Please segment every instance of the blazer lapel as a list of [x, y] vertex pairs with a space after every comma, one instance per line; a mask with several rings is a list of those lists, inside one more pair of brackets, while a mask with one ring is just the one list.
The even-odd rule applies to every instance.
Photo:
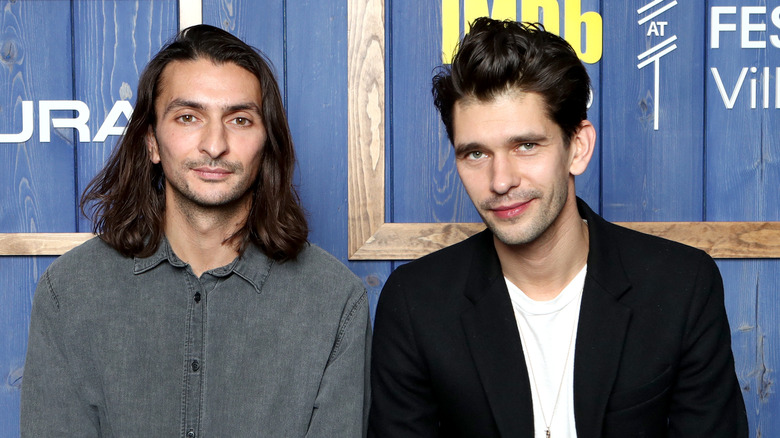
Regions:
[[582, 300], [575, 352], [574, 375], [574, 402], [576, 426], [579, 438], [600, 437], [604, 417], [608, 400], [616, 378], [621, 357], [626, 330], [630, 319], [630, 310], [617, 302], [610, 294], [602, 289], [592, 279], [587, 278]]
[[607, 234], [610, 225], [579, 200], [580, 214], [588, 221], [590, 240], [587, 274], [583, 293], [575, 352], [574, 377], [574, 402], [576, 426], [579, 438], [600, 437], [608, 400], [618, 373], [625, 337], [631, 315], [631, 310], [617, 300], [631, 287], [623, 269], [619, 253]]
[[462, 324], [469, 347], [492, 412], [501, 436], [533, 436], [533, 409], [530, 386], [526, 366], [513, 309], [503, 278], [497, 256], [493, 248], [492, 235], [487, 231], [484, 236], [483, 245], [475, 252], [468, 282], [464, 293], [473, 305], [461, 314]]

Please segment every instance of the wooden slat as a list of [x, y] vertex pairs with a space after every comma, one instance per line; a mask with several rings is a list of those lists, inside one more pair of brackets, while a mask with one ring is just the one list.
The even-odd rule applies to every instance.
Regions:
[[[708, 46], [705, 67], [699, 76], [706, 78], [705, 98], [707, 103], [705, 134], [707, 167], [705, 183], [706, 217], [714, 221], [738, 219], [758, 221], [780, 219], [780, 197], [777, 192], [780, 175], [780, 163], [777, 158], [780, 147], [780, 112], [775, 104], [778, 93], [776, 68], [780, 65], [780, 50], [768, 44], [762, 49], [744, 47], [744, 38], [729, 32], [721, 32], [718, 48]], [[723, 261], [719, 263], [725, 289], [725, 303], [732, 330], [732, 347], [735, 357], [735, 369], [741, 385], [752, 436], [780, 437], [780, 399], [776, 390], [777, 380], [776, 370], [780, 368], [780, 318], [778, 300], [780, 285], [780, 260]], [[727, 96], [725, 103], [716, 79], [721, 79], [720, 84]], [[778, 2], [767, 2], [768, 12], [777, 6]], [[745, 75], [741, 87], [736, 86], [743, 71]], [[726, 16], [721, 16], [719, 22], [726, 22]], [[733, 99], [731, 109], [727, 103], [728, 99]]]
[[[603, 76], [600, 93], [603, 116], [601, 129], [602, 149], [601, 213], [606, 217], [624, 221], [696, 221], [704, 219], [702, 185], [704, 146], [702, 131], [704, 124], [703, 73], [705, 20], [690, 20], [702, 11], [701, 3], [680, 1], [657, 18], [669, 23], [663, 35], [648, 31], [650, 24], [638, 25], [638, 20], [659, 9], [662, 5], [637, 15], [637, 9], [646, 1], [634, 2], [609, 2], [604, 4], [604, 57], [601, 63]], [[652, 63], [639, 70], [638, 65], [650, 57], [637, 57], [675, 36], [678, 38], [667, 47], [677, 46], [674, 50], [660, 58], [657, 71]], [[658, 109], [658, 130], [654, 129], [655, 109]]]
[[[73, 152], [74, 144], [72, 130], [51, 127], [51, 141], [41, 141], [41, 126], [51, 122], [40, 114], [41, 100], [73, 100], [71, 25], [71, 1], [2, 1], [2, 36], [0, 42], [2, 57], [0, 74], [0, 134], [19, 134], [25, 124], [23, 106], [31, 104], [34, 112], [26, 122], [32, 124], [31, 138], [24, 142], [0, 143], [0, 230], [7, 232], [23, 232], [40, 231], [61, 232], [74, 230], [76, 213], [73, 203], [75, 187]], [[0, 392], [0, 437], [20, 437], [19, 418], [20, 397], [33, 293], [39, 277], [52, 258], [6, 257], [0, 259], [0, 300], [3, 304], [0, 310], [0, 379], [3, 383]], [[62, 111], [53, 111], [53, 118], [70, 117]]]
[[[284, 1], [280, 0], [266, 1], [262, 2], [262, 13], [256, 11], [259, 2], [253, 0], [201, 0], [202, 6], [202, 22], [221, 28], [236, 36], [265, 54], [273, 66], [276, 79], [283, 94], [285, 87], [285, 18]], [[191, 7], [188, 2], [180, 1], [180, 8]]]
[[706, 251], [714, 258], [726, 259], [733, 258], [780, 258], [780, 222], [628, 222], [619, 224], [643, 232], [683, 243]]
[[384, 223], [385, 213], [384, 190], [385, 168], [385, 80], [384, 63], [385, 51], [384, 4], [382, 0], [350, 0], [348, 8], [348, 146], [349, 236], [349, 255], [354, 254]]
[[[715, 258], [780, 258], [780, 222], [625, 222], [618, 224], [638, 231], [662, 237], [702, 249]], [[404, 259], [413, 259], [453, 244], [484, 229], [484, 225], [476, 223], [386, 223], [351, 257], [355, 259], [367, 260], [378, 259], [391, 260]]]
[[[173, 37], [177, 31], [176, 2], [143, 1], [133, 2], [115, 0], [103, 2], [73, 1], [73, 53], [74, 73], [73, 82], [75, 99], [85, 102], [91, 111], [88, 124], [91, 136], [95, 136], [108, 113], [118, 100], [127, 100], [134, 106], [137, 93], [137, 84], [141, 71], [149, 60], [169, 38]], [[68, 169], [70, 173], [76, 172], [78, 185], [75, 196], [75, 205], [88, 184], [104, 165], [120, 138], [112, 134], [103, 142], [88, 142], [84, 139], [76, 144], [76, 167]], [[70, 228], [62, 231], [90, 231], [93, 225], [88, 218], [77, 214], [78, 221], [77, 228]], [[127, 123], [127, 119], [123, 116], [117, 121], [117, 126]]]
[[[457, 175], [455, 154], [436, 109], [430, 92], [432, 75], [442, 61], [441, 25], [443, 11], [427, 2], [420, 2], [413, 7], [399, 7], [392, 4], [388, 13], [393, 28], [388, 33], [391, 37], [388, 42], [387, 65], [393, 67], [387, 70], [388, 91], [386, 120], [387, 141], [392, 142], [387, 149], [387, 200], [392, 199], [392, 210], [389, 209], [388, 222], [454, 223], [481, 221]], [[454, 21], [449, 23], [453, 28], [462, 28], [465, 14], [444, 14]], [[458, 9], [458, 1], [453, 1], [447, 9]]]
[[[713, 258], [780, 258], [780, 222], [621, 222], [616, 224], [642, 232], [677, 241], [707, 251]], [[407, 260], [417, 258], [458, 242], [484, 229], [484, 225], [480, 223], [384, 223], [352, 256], [352, 260]], [[91, 233], [0, 233], [0, 255], [59, 255], [91, 238]]]
[[77, 246], [94, 236], [92, 233], [0, 233], [0, 256], [28, 256], [51, 255], [60, 255]]

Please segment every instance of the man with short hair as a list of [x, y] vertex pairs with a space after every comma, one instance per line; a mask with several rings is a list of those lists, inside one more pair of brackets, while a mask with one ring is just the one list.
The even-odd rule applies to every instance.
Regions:
[[478, 18], [461, 43], [450, 67], [434, 76], [433, 94], [455, 152], [457, 169], [466, 190], [488, 229], [468, 239], [398, 268], [385, 283], [376, 312], [372, 359], [372, 405], [369, 422], [369, 437], [747, 437], [746, 414], [730, 348], [730, 331], [724, 307], [722, 281], [714, 261], [700, 250], [616, 226], [603, 220], [575, 195], [575, 176], [584, 173], [594, 150], [596, 131], [586, 116], [590, 82], [584, 67], [566, 41], [537, 25]]
[[42, 275], [34, 299], [22, 395], [21, 428], [23, 436], [233, 437], [250, 436], [358, 437], [364, 434], [368, 395], [368, 353], [370, 338], [367, 299], [363, 285], [342, 263], [307, 241], [308, 227], [293, 184], [294, 150], [279, 90], [268, 63], [260, 53], [223, 30], [200, 24], [183, 31], [151, 60], [139, 80], [137, 104], [124, 137], [103, 169], [89, 185], [82, 200], [82, 210], [91, 213], [98, 236], [59, 258]]

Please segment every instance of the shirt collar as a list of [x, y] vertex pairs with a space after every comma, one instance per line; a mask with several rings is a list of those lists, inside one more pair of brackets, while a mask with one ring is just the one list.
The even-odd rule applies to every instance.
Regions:
[[[212, 275], [218, 277], [225, 277], [234, 273], [252, 285], [259, 294], [275, 260], [268, 258], [256, 245], [250, 243], [242, 255], [238, 257], [228, 264], [208, 271]], [[147, 258], [134, 257], [134, 274], [139, 275], [147, 272], [166, 260], [173, 266], [183, 268], [188, 265], [173, 252], [167, 239], [163, 236], [156, 251]]]

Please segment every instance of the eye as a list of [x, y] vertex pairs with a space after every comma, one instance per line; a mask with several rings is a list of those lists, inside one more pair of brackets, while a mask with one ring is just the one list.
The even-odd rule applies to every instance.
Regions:
[[470, 160], [477, 160], [481, 159], [485, 157], [485, 154], [481, 151], [471, 151], [466, 154], [465, 157]]
[[237, 117], [232, 120], [233, 125], [234, 124], [240, 126], [247, 126], [251, 125], [251, 121], [247, 118], [243, 117]]
[[185, 114], [178, 117], [176, 119], [184, 123], [191, 123], [195, 122], [196, 119], [194, 115], [189, 114]]
[[518, 149], [521, 151], [529, 151], [533, 150], [536, 146], [536, 144], [534, 143], [522, 143], [517, 146], [517, 150]]

